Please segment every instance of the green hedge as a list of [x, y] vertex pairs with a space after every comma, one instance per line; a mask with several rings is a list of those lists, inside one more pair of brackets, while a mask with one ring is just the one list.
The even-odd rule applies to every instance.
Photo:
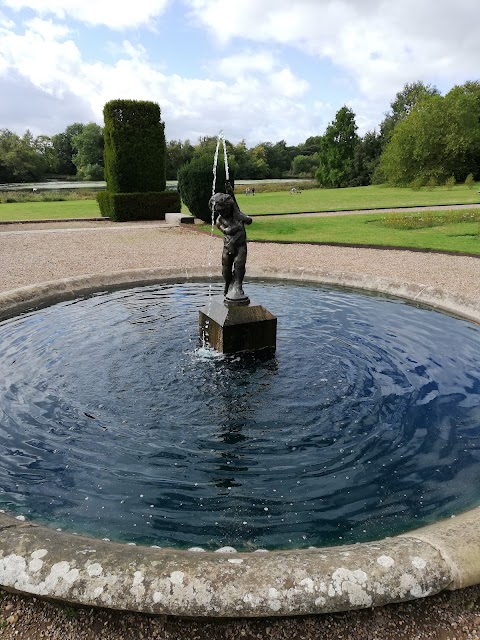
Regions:
[[104, 132], [105, 148], [104, 146], [105, 176], [108, 191], [118, 193], [163, 192], [166, 187], [166, 147], [164, 125], [160, 118], [161, 112], [158, 104], [150, 101], [122, 100], [113, 100], [105, 104], [103, 112], [105, 121]]
[[[178, 189], [183, 201], [188, 208], [192, 215], [206, 222], [211, 222], [211, 211], [209, 207], [209, 200], [212, 195], [213, 175], [213, 157], [210, 155], [203, 155], [195, 158], [189, 163], [180, 168], [178, 175]], [[219, 163], [217, 168], [215, 192], [225, 192], [225, 170], [224, 165]], [[232, 167], [229, 172], [230, 184], [234, 187], [234, 178]]]
[[165, 214], [171, 212], [180, 212], [181, 205], [181, 201], [179, 193], [171, 191], [144, 193], [114, 193], [107, 191], [97, 192], [97, 200], [99, 204], [101, 215], [120, 222], [132, 220], [161, 220], [165, 219]]

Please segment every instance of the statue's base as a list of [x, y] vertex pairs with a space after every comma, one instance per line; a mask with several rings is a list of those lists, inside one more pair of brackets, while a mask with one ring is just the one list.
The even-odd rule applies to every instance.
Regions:
[[257, 351], [265, 349], [276, 350], [276, 338], [277, 318], [261, 305], [253, 303], [246, 305], [227, 305], [222, 295], [211, 298], [208, 304], [199, 311], [199, 326], [200, 334], [210, 346], [222, 353], [227, 354], [249, 351]]

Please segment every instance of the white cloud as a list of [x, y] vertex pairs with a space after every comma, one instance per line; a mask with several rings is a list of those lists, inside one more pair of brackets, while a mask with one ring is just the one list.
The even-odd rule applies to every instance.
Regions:
[[308, 89], [309, 85], [305, 80], [294, 75], [290, 68], [281, 66], [276, 60], [274, 53], [266, 50], [257, 52], [250, 49], [240, 53], [226, 57], [217, 62], [210, 62], [209, 66], [214, 68], [221, 75], [227, 78], [234, 79], [252, 83], [260, 91], [261, 87], [276, 95], [280, 95], [289, 98], [302, 96]]
[[[478, 35], [478, 0], [458, 0], [453, 7], [450, 0], [403, 0], [399, 3], [392, 0], [297, 0], [293, 3], [289, 0], [236, 0], [234, 4], [228, 0], [186, 0], [196, 20], [208, 27], [216, 39], [224, 43], [240, 37], [259, 42], [291, 45], [309, 54], [329, 59], [342, 68], [353, 78], [364, 95], [379, 99], [391, 98], [406, 82], [420, 79], [430, 82], [448, 82], [477, 77], [480, 57], [480, 39]], [[229, 16], [224, 20], [218, 20], [220, 15]]]
[[[76, 94], [80, 106], [101, 124], [103, 104], [112, 98], [135, 98], [159, 101], [169, 138], [192, 139], [222, 130], [234, 142], [246, 137], [247, 144], [285, 139], [291, 144], [322, 133], [344, 101], [355, 110], [360, 133], [377, 126], [394, 95], [407, 82], [419, 80], [436, 84], [442, 89], [477, 77], [480, 66], [480, 42], [475, 21], [478, 0], [457, 0], [454, 13], [448, 0], [295, 0], [144, 0], [136, 5], [110, 0], [3, 0], [0, 16], [0, 79], [21, 96], [30, 95], [51, 108], [51, 120], [37, 113], [36, 103], [32, 102], [29, 127], [44, 126], [44, 134], [60, 131], [56, 118], [63, 122], [65, 111], [59, 106], [62, 98], [70, 107]], [[79, 42], [88, 42], [90, 25], [105, 25], [113, 30], [144, 26], [122, 40], [111, 32], [94, 62], [81, 50]], [[171, 6], [165, 17], [165, 29], [183, 27], [176, 52], [160, 38], [141, 38]], [[22, 26], [13, 24], [11, 18], [30, 14], [13, 13], [28, 8], [36, 15]], [[319, 59], [318, 82], [311, 70], [297, 65]], [[204, 66], [201, 79], [188, 66], [188, 57]], [[201, 29], [211, 33], [211, 50], [205, 43]], [[338, 71], [324, 83], [322, 71]], [[197, 30], [190, 44], [188, 28]], [[294, 47], [307, 56], [290, 55]], [[107, 52], [109, 63], [99, 57]], [[185, 6], [191, 21], [184, 19]], [[10, 116], [13, 96], [9, 94]]]
[[[103, 106], [109, 100], [117, 98], [149, 99], [159, 102], [166, 125], [167, 139], [189, 139], [196, 141], [199, 136], [214, 135], [222, 128], [233, 143], [245, 137], [248, 144], [256, 144], [260, 140], [275, 140], [287, 137], [299, 142], [312, 132], [311, 116], [306, 108], [295, 100], [308, 88], [304, 81], [295, 77], [291, 70], [276, 63], [273, 55], [266, 52], [248, 64], [247, 58], [239, 54], [213, 66], [237, 71], [224, 78], [218, 76], [214, 79], [184, 78], [177, 74], [166, 75], [163, 66], [151, 64], [144, 47], [124, 40], [114, 63], [99, 62], [87, 63], [66, 30], [52, 22], [35, 20], [27, 24], [24, 35], [0, 30], [2, 41], [2, 55], [0, 59], [0, 75], [17, 74], [31, 87], [44, 92], [53, 98], [53, 104], [64, 96], [79, 95], [89, 105], [96, 121], [101, 123]], [[43, 133], [54, 133], [60, 131], [54, 111], [50, 123]], [[284, 121], [290, 123], [285, 130]]]
[[275, 93], [277, 93], [286, 97], [300, 97], [308, 90], [308, 83], [305, 81], [296, 77], [287, 67], [278, 71], [272, 73], [269, 77], [269, 85], [271, 90]]
[[70, 18], [92, 25], [104, 25], [113, 29], [124, 29], [146, 24], [158, 17], [164, 12], [170, 0], [144, 0], [134, 3], [125, 1], [111, 0], [4, 0], [4, 6], [15, 10], [30, 9], [42, 16], [53, 16], [62, 20]]
[[70, 33], [70, 29], [67, 25], [54, 23], [50, 20], [43, 20], [39, 18], [35, 18], [26, 22], [25, 25], [29, 31], [42, 37], [47, 40], [57, 40], [65, 38]]
[[274, 54], [269, 51], [254, 51], [250, 49], [238, 54], [231, 55], [223, 58], [216, 64], [216, 68], [221, 75], [232, 78], [247, 75], [255, 72], [268, 73], [272, 71], [276, 66]]

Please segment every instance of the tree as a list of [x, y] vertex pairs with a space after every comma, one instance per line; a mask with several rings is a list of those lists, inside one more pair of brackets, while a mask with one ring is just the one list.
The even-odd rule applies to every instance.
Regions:
[[44, 135], [39, 135], [34, 139], [33, 144], [34, 148], [41, 154], [45, 161], [46, 173], [52, 174], [56, 172], [56, 155], [54, 150], [52, 141], [51, 137]]
[[456, 89], [449, 92], [445, 97], [433, 95], [420, 101], [412, 110], [396, 127], [381, 157], [381, 167], [389, 184], [397, 186], [406, 186], [416, 178], [422, 178], [425, 184], [432, 176], [438, 183], [442, 183], [449, 177], [453, 175], [457, 181], [463, 181], [469, 172], [479, 172], [478, 165], [472, 167], [480, 156], [480, 123], [477, 97], [470, 92]]
[[274, 144], [267, 142], [262, 143], [265, 154], [265, 159], [269, 169], [267, 177], [276, 178], [282, 178], [289, 170], [291, 165], [292, 157], [285, 141], [283, 140]]
[[103, 129], [98, 124], [91, 122], [84, 126], [82, 131], [71, 138], [71, 145], [74, 152], [72, 160], [77, 169], [77, 175], [86, 180], [102, 180], [104, 177], [104, 142]]
[[194, 151], [194, 147], [191, 145], [189, 139], [184, 142], [178, 140], [172, 140], [167, 143], [166, 148], [166, 180], [173, 180], [177, 179], [178, 169], [193, 158]]
[[383, 144], [388, 143], [395, 128], [412, 110], [420, 101], [428, 97], [440, 95], [438, 89], [434, 86], [429, 84], [425, 84], [421, 81], [417, 81], [412, 83], [406, 83], [401, 91], [397, 93], [395, 99], [390, 103], [391, 111], [385, 117], [380, 126], [380, 132]]
[[311, 136], [307, 138], [304, 144], [300, 146], [300, 150], [302, 155], [312, 156], [320, 151], [323, 139], [323, 136]]
[[42, 178], [46, 169], [46, 163], [45, 159], [39, 151], [35, 148], [32, 134], [28, 131], [21, 137], [7, 129], [2, 129], [0, 132], [0, 183], [17, 182], [29, 182], [38, 180]]
[[359, 142], [355, 148], [353, 163], [353, 175], [350, 182], [351, 186], [363, 186], [372, 184], [373, 175], [379, 164], [382, 147], [382, 140], [380, 135], [375, 130], [367, 132], [363, 138]]
[[53, 135], [51, 139], [53, 152], [53, 172], [62, 175], [75, 175], [77, 170], [72, 160], [74, 154], [74, 150], [72, 146], [72, 138], [83, 131], [84, 124], [80, 123], [73, 123], [66, 128], [64, 132]]
[[313, 177], [319, 165], [319, 157], [318, 153], [313, 155], [298, 155], [293, 158], [291, 166], [291, 175], [298, 177]]
[[261, 144], [260, 144], [249, 150], [250, 166], [250, 179], [255, 180], [253, 179], [259, 180], [268, 178], [270, 171], [266, 156], [265, 147]]
[[359, 140], [356, 130], [355, 113], [344, 105], [337, 113], [334, 121], [328, 126], [324, 135], [319, 153], [320, 165], [315, 175], [320, 186], [337, 188], [348, 186], [353, 177], [353, 169], [355, 149]]
[[[251, 159], [246, 144], [245, 140], [243, 138], [238, 144], [233, 147], [233, 157], [235, 161], [236, 167], [236, 177], [239, 179], [251, 179], [252, 174], [251, 167]], [[230, 162], [230, 155], [229, 160]]]

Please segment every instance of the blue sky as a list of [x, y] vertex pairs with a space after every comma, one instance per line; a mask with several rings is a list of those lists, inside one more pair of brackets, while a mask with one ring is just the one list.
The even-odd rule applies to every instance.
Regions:
[[310, 135], [320, 135], [344, 103], [354, 110], [360, 134], [377, 127], [394, 96], [406, 83], [419, 80], [436, 85], [443, 94], [456, 84], [480, 78], [480, 40], [478, 33], [480, 10], [477, 0], [414, 0], [139, 0], [134, 4], [113, 0], [2, 0], [0, 7], [0, 127], [23, 133], [28, 127], [35, 134], [55, 134], [74, 121], [103, 123], [102, 108], [106, 101], [116, 98], [150, 99], [160, 104], [168, 138], [195, 141], [201, 136], [216, 135], [220, 129], [233, 144], [244, 138], [250, 147], [262, 141], [300, 143]]

